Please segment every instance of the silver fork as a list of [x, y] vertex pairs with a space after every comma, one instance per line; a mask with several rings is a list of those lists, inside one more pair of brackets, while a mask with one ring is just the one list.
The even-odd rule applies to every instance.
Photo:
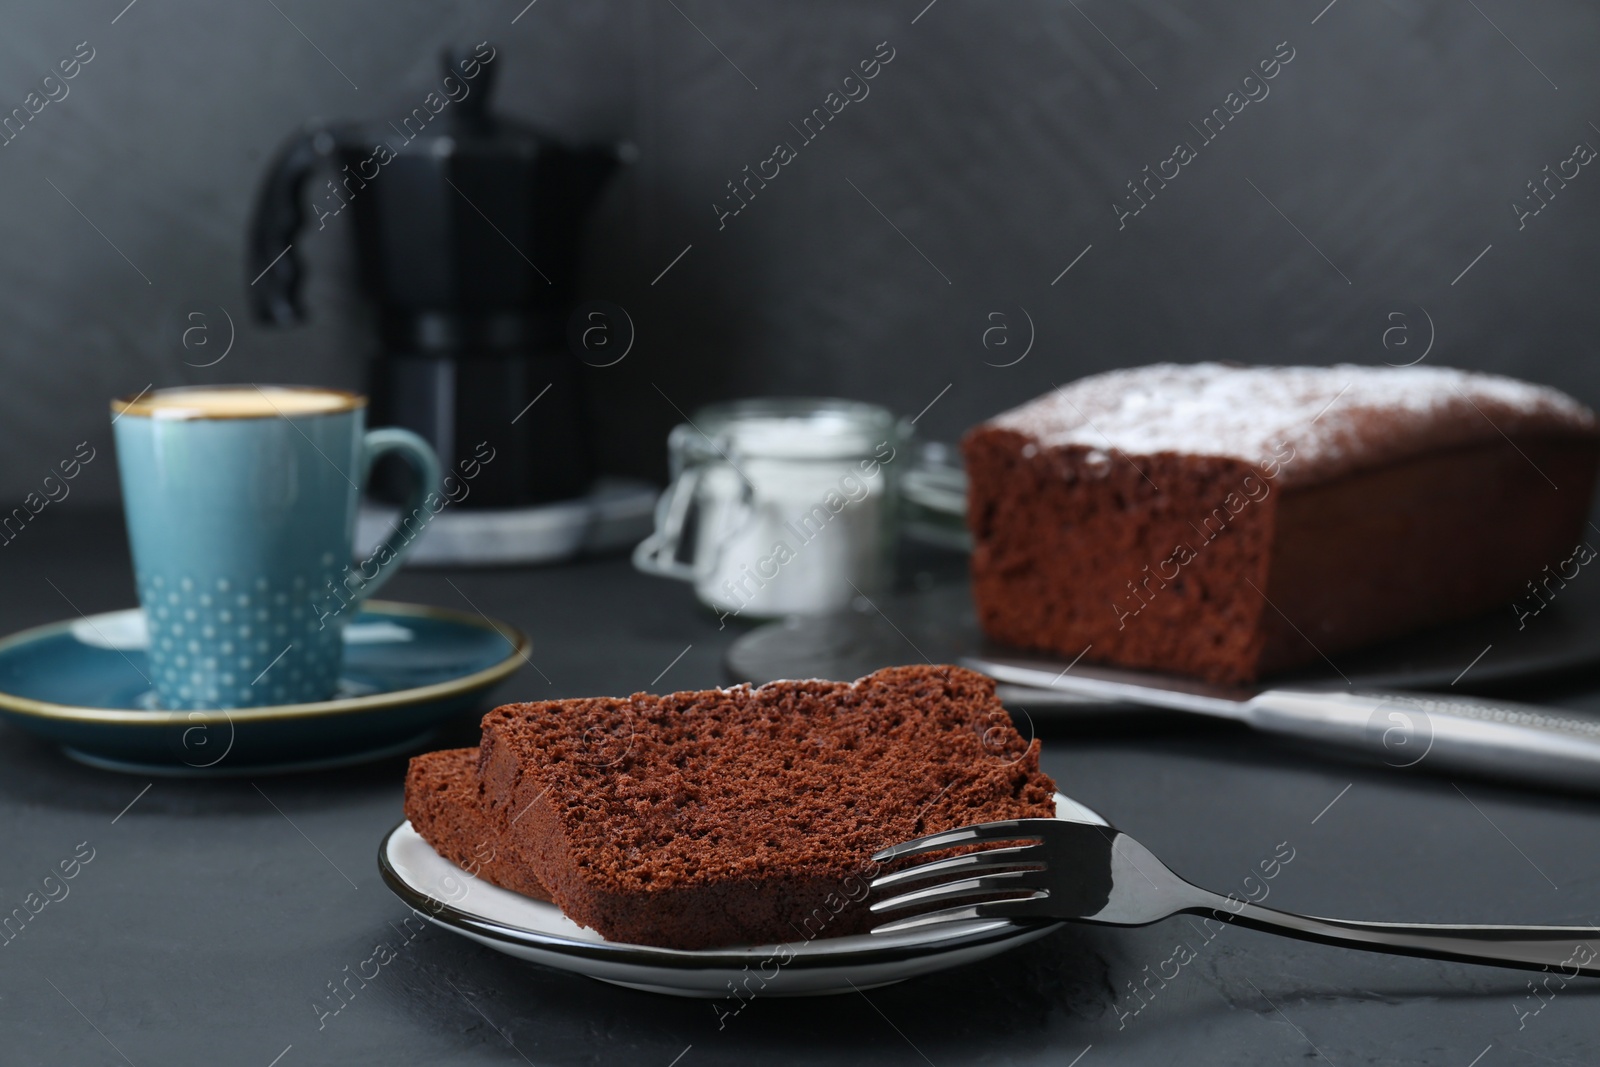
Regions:
[[1030, 819], [985, 823], [918, 838], [878, 852], [873, 860], [883, 862], [974, 844], [1014, 843], [918, 864], [875, 878], [871, 884], [875, 892], [935, 879], [939, 881], [878, 900], [869, 907], [875, 913], [948, 905], [878, 925], [872, 933], [885, 934], [959, 920], [998, 918], [1021, 920], [1065, 920], [1117, 926], [1143, 926], [1181, 913], [1204, 914], [1246, 927], [1310, 941], [1402, 955], [1530, 969], [1560, 969], [1568, 976], [1600, 976], [1600, 928], [1580, 927], [1380, 923], [1301, 916], [1204, 890], [1177, 876], [1140, 843], [1110, 827], [1055, 819]]

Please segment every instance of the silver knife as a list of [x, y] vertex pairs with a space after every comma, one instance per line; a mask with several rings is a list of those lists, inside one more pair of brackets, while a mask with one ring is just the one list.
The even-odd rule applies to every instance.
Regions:
[[1538, 706], [1466, 696], [1378, 690], [1343, 691], [1290, 688], [1247, 689], [1211, 685], [1196, 680], [1110, 668], [1075, 665], [1059, 672], [1037, 661], [999, 656], [968, 656], [962, 663], [1010, 686], [1027, 687], [1049, 703], [1054, 696], [1141, 705], [1229, 719], [1263, 731], [1365, 752], [1392, 767], [1422, 766], [1441, 771], [1463, 771], [1544, 786], [1600, 791], [1600, 721], [1583, 720]]

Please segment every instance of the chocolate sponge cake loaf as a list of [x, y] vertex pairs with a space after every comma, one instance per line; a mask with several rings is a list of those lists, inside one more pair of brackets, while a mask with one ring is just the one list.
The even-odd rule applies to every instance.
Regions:
[[994, 819], [1054, 816], [1054, 783], [1038, 769], [1039, 742], [1024, 742], [997, 701], [991, 680], [959, 667], [886, 668], [854, 683], [798, 681], [621, 699], [562, 700], [502, 706], [484, 717], [479, 772], [485, 817], [567, 916], [615, 941], [687, 949], [743, 944], [791, 943], [866, 931], [875, 920], [862, 901], [877, 867], [870, 858], [880, 848], [921, 834]]
[[982, 626], [997, 641], [1105, 663], [1197, 675], [1216, 682], [1242, 682], [1413, 630], [1508, 605], [1542, 569], [1572, 555], [1589, 509], [1600, 445], [1595, 414], [1563, 393], [1499, 376], [1428, 367], [1243, 367], [1209, 364], [1150, 366], [1087, 377], [984, 423], [965, 435], [974, 596]]

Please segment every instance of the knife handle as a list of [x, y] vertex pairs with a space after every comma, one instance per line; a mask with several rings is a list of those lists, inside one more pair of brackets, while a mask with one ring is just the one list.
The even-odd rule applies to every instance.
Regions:
[[1444, 772], [1464, 772], [1546, 786], [1600, 792], [1600, 722], [1570, 717], [1533, 705], [1462, 696], [1399, 692], [1328, 692], [1276, 689], [1262, 692], [1245, 704], [1247, 722], [1261, 730], [1359, 749], [1396, 768], [1422, 767]]

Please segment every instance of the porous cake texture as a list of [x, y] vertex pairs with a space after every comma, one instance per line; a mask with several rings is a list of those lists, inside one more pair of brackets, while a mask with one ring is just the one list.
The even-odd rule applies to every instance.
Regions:
[[981, 424], [964, 437], [974, 597], [983, 628], [997, 642], [1117, 665], [1189, 674], [1220, 682], [1244, 682], [1413, 630], [1508, 605], [1545, 566], [1571, 556], [1588, 512], [1600, 445], [1595, 413], [1557, 390], [1493, 375], [1435, 367], [1250, 367], [1205, 363], [1155, 365], [1086, 377]]
[[865, 905], [877, 850], [923, 834], [996, 819], [1053, 817], [1055, 785], [1038, 767], [1039, 742], [1024, 741], [995, 697], [992, 680], [960, 667], [922, 666], [884, 669], [853, 683], [794, 681], [672, 694], [508, 704], [485, 715], [476, 784], [467, 770], [469, 749], [417, 758], [407, 783], [407, 812], [418, 832], [441, 854], [459, 863], [479, 838], [498, 842], [495, 862], [481, 864], [480, 877], [522, 892], [537, 884], [572, 919], [615, 941], [687, 949], [743, 944], [792, 943], [867, 931], [876, 921]]
[[511, 851], [502, 844], [500, 831], [486, 818], [478, 774], [479, 748], [442, 749], [411, 758], [405, 786], [404, 814], [413, 827], [439, 854], [470, 874], [500, 886], [548, 902], [550, 895], [526, 866], [515, 860]]

